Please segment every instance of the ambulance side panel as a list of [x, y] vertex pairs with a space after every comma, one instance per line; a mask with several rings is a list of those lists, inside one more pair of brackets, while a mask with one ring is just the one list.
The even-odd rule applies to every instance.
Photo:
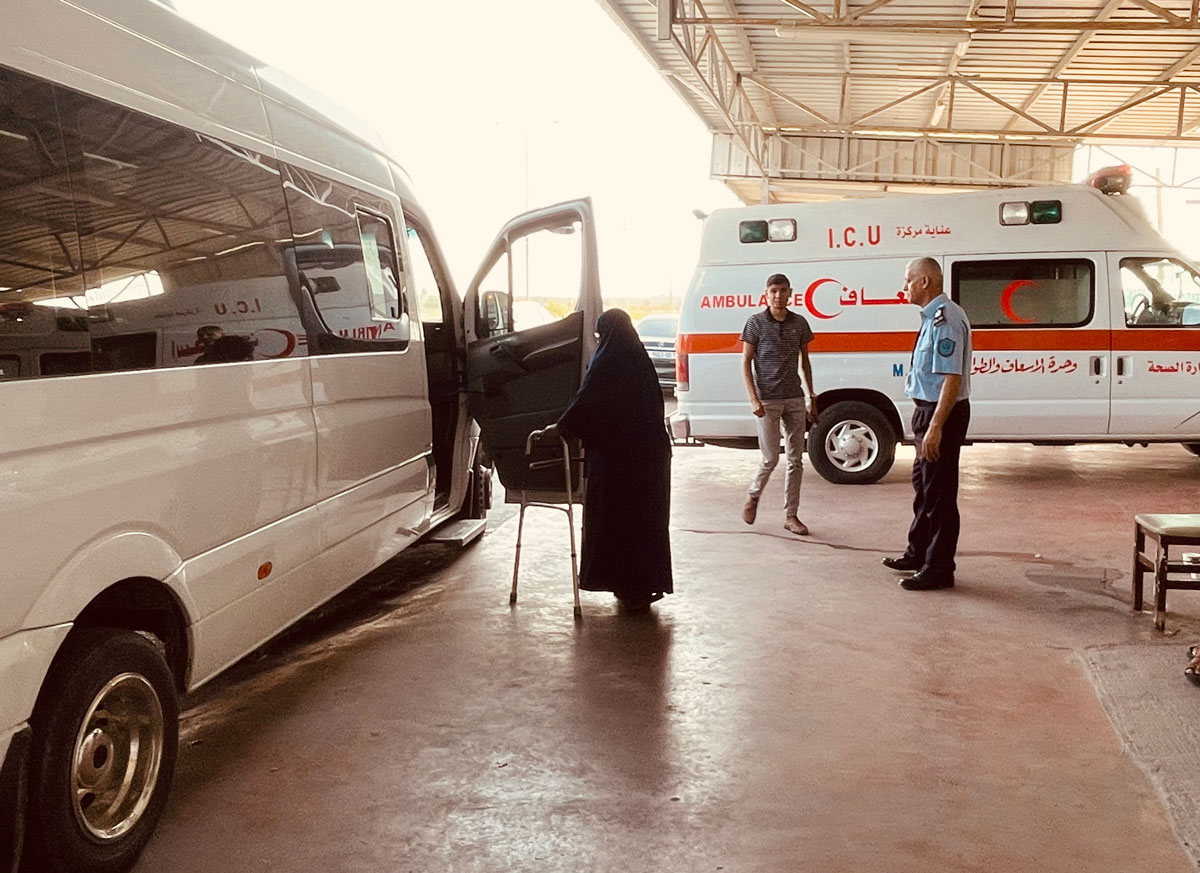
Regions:
[[1103, 438], [1108, 432], [1110, 380], [1109, 293], [1105, 253], [1064, 252], [1052, 254], [985, 254], [947, 258], [943, 265], [946, 293], [963, 306], [972, 322], [973, 354], [970, 435], [971, 439], [1008, 438], [1048, 439]]

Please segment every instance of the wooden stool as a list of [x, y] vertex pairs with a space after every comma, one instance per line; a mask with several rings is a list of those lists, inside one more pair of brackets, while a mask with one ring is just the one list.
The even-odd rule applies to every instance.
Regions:
[[[1200, 564], [1168, 559], [1171, 546], [1200, 546], [1200, 514], [1137, 514], [1135, 518], [1135, 544], [1132, 587], [1132, 608], [1141, 612], [1143, 600], [1143, 580], [1145, 572], [1152, 571], [1154, 575], [1155, 627], [1159, 630], [1165, 629], [1166, 593], [1167, 589], [1200, 590], [1200, 579], [1191, 577], [1200, 573]], [[1156, 554], [1152, 560], [1145, 552], [1147, 538], [1157, 543]]]

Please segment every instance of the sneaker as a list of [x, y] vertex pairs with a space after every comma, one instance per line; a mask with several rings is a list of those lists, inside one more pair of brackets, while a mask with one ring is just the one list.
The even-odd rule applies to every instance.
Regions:
[[809, 535], [809, 530], [806, 525], [795, 516], [791, 516], [785, 519], [784, 528], [794, 534], [801, 536], [805, 536]]
[[742, 516], [743, 521], [749, 525], [753, 525], [756, 519], [759, 497], [754, 495], [747, 495], [746, 501], [743, 507]]

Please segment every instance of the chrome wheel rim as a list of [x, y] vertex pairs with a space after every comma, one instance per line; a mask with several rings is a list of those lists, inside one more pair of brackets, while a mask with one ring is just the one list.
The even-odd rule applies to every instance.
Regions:
[[94, 698], [86, 713], [77, 736], [72, 761], [72, 807], [78, 823], [96, 840], [107, 841], [121, 837], [134, 827], [145, 811], [157, 785], [164, 747], [164, 718], [161, 702], [154, 688], [144, 677], [134, 673], [123, 673], [110, 680]]
[[825, 440], [826, 455], [830, 462], [841, 471], [851, 473], [864, 471], [874, 463], [880, 453], [880, 443], [877, 434], [866, 424], [857, 420], [846, 420], [838, 423], [831, 429]]

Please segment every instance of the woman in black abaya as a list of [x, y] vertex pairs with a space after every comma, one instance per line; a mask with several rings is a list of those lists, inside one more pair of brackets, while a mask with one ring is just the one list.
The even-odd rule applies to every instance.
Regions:
[[589, 591], [612, 591], [625, 607], [645, 607], [673, 590], [668, 524], [669, 520], [671, 444], [664, 425], [664, 403], [654, 368], [625, 310], [615, 309], [604, 312], [598, 320], [599, 346], [590, 363], [584, 382], [556, 426], [565, 439], [580, 438], [584, 444], [586, 485], [580, 587]]

